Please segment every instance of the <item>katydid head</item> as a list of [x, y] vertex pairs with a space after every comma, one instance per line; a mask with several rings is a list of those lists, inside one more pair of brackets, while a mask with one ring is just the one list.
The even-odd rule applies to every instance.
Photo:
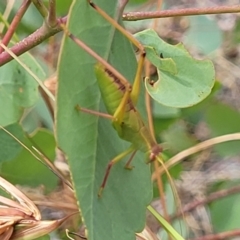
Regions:
[[155, 160], [158, 155], [159, 157], [159, 155], [162, 151], [162, 147], [160, 145], [156, 144], [151, 148], [149, 158], [149, 160], [148, 162], [151, 162]]

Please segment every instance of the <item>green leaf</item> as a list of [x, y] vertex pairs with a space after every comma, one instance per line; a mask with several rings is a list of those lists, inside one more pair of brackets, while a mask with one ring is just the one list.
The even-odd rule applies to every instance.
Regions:
[[164, 141], [168, 149], [173, 152], [177, 152], [176, 153], [193, 146], [196, 144], [196, 140], [187, 134], [187, 131], [186, 126], [179, 121], [177, 121], [177, 122], [173, 124], [165, 131], [162, 134], [163, 141]]
[[[20, 119], [24, 108], [32, 107], [38, 98], [38, 85], [31, 75], [30, 77], [28, 72], [14, 60], [11, 61], [0, 68], [0, 76], [1, 74], [0, 83], [0, 102], [5, 103], [0, 105], [0, 113], [1, 111], [0, 119], [0, 123], [2, 126], [6, 126], [16, 122]], [[44, 74], [41, 68], [30, 54], [26, 53], [20, 57], [19, 56], [20, 60], [26, 64], [40, 79], [44, 79]]]
[[[219, 103], [215, 103], [215, 104], [208, 108], [208, 109], [205, 115], [206, 121], [211, 131], [212, 135], [214, 137], [232, 133], [240, 132], [240, 124], [239, 126], [240, 118], [240, 113], [237, 111], [226, 105]], [[238, 155], [240, 152], [240, 141], [230, 141], [232, 142], [221, 143], [223, 144], [218, 144], [215, 148], [215, 149], [218, 153], [219, 154], [223, 156], [231, 156]]]
[[24, 130], [26, 132], [29, 134], [31, 134], [37, 130], [37, 129], [43, 125], [44, 126], [48, 129], [52, 130], [53, 126], [53, 120], [50, 113], [48, 108], [47, 108], [46, 104], [41, 96], [40, 96], [37, 101], [34, 107], [30, 109], [24, 117], [21, 123]]
[[240, 32], [240, 20], [238, 19], [236, 19], [236, 23], [233, 31], [232, 33], [233, 35], [232, 39], [233, 37], [233, 42], [234, 44], [238, 44], [240, 41], [239, 30]]
[[160, 104], [156, 104], [156, 102], [153, 102], [153, 113], [155, 117], [164, 118], [162, 119], [171, 118], [176, 118], [180, 116], [181, 114], [181, 110], [177, 108], [168, 107]]
[[[21, 35], [26, 35], [26, 32], [30, 34], [31, 33], [41, 26], [43, 22], [43, 18], [39, 12], [33, 4], [32, 4], [27, 8], [29, 9], [25, 12], [24, 16], [19, 23], [17, 30], [18, 34]], [[21, 4], [18, 0], [13, 6], [12, 13], [14, 15], [16, 15], [19, 10], [20, 6], [21, 8]], [[34, 22], [33, 20], [34, 18]]]
[[67, 14], [70, 6], [72, 2], [72, 0], [67, 0], [63, 1], [58, 1], [58, 4], [56, 4], [56, 9], [57, 15], [59, 15], [63, 16]]
[[[94, 66], [96, 62], [93, 58], [69, 39], [65, 38], [63, 42], [59, 65], [58, 74], [59, 85], [57, 99], [56, 131], [58, 144], [65, 153], [69, 163], [76, 194], [87, 231], [89, 240], [126, 240], [135, 239], [135, 232], [139, 232], [144, 228], [146, 207], [150, 202], [152, 195], [152, 190], [149, 166], [145, 162], [145, 154], [139, 153], [135, 156], [133, 162], [134, 168], [131, 172], [123, 168], [128, 158], [114, 165], [101, 198], [98, 198], [97, 194], [103, 179], [108, 162], [114, 157], [128, 148], [130, 144], [120, 139], [108, 120], [77, 111], [75, 107], [78, 104], [85, 108], [106, 112], [105, 106], [103, 105], [94, 73]], [[75, 1], [71, 8], [68, 26], [71, 32], [83, 41], [131, 81], [135, 77], [136, 65], [136, 59], [130, 43], [123, 36], [84, 1]], [[99, 0], [94, 2], [104, 9], [110, 16], [117, 16], [116, 1], [109, 1]]]
[[[22, 149], [22, 150], [18, 156], [10, 161], [5, 162], [1, 165], [0, 172], [1, 176], [9, 181], [14, 184], [26, 185], [29, 186], [36, 187], [40, 185], [44, 185], [47, 190], [53, 189], [57, 186], [58, 179], [48, 168], [41, 163], [29, 153], [26, 149]], [[34, 152], [32, 148], [33, 145], [39, 147], [44, 154], [52, 161], [55, 159], [55, 143], [54, 136], [48, 131], [44, 130], [40, 130], [32, 137], [26, 138], [22, 141], [28, 148]]]
[[[197, 104], [209, 95], [214, 84], [215, 76], [214, 68], [212, 62], [208, 60], [197, 60], [192, 58], [182, 44], [178, 44], [174, 46], [167, 43], [160, 39], [156, 32], [152, 30], [146, 30], [139, 33], [135, 34], [136, 38], [148, 49], [150, 47], [156, 51], [155, 57], [152, 50], [150, 56], [147, 49], [147, 57], [158, 69], [159, 80], [152, 86], [146, 80], [146, 88], [153, 99], [162, 104], [170, 107], [183, 108]], [[160, 56], [159, 64], [155, 64], [160, 55], [167, 61], [164, 63]]]
[[[160, 56], [164, 54], [160, 54], [157, 52], [154, 47], [146, 46], [145, 49], [147, 56], [147, 57], [156, 68], [169, 73], [169, 74], [176, 75], [178, 72], [176, 64], [172, 58], [164, 58]], [[138, 34], [135, 35], [138, 36]]]
[[40, 237], [34, 240], [51, 240], [50, 236], [49, 235], [45, 235], [45, 236]]
[[[17, 156], [20, 152], [22, 149], [21, 145], [12, 137], [6, 132], [2, 129], [0, 131], [0, 163], [6, 161], [11, 160]], [[21, 141], [23, 140], [24, 136], [22, 129], [19, 124], [12, 124], [14, 125], [10, 125], [5, 128], [8, 131], [18, 139]]]
[[190, 124], [196, 125], [201, 121], [202, 121], [206, 112], [206, 109], [210, 106], [216, 104], [216, 98], [215, 100], [216, 95], [219, 91], [221, 88], [221, 86], [219, 82], [217, 81], [215, 81], [214, 86], [210, 94], [209, 94], [207, 98], [206, 98], [201, 102], [193, 106], [188, 108], [182, 109], [182, 114], [183, 118], [187, 120]]
[[192, 45], [195, 49], [196, 48], [205, 54], [208, 54], [215, 50], [216, 50], [221, 46], [223, 39], [223, 35], [216, 21], [217, 20], [212, 19], [207, 16], [192, 16], [190, 17], [189, 18], [190, 26], [184, 36], [184, 44]]
[[[211, 217], [215, 232], [221, 232], [228, 231], [239, 228], [239, 224], [240, 218], [238, 214], [235, 214], [240, 211], [240, 207], [239, 203], [240, 199], [240, 195], [238, 194], [234, 194], [236, 195], [230, 195], [220, 199], [216, 201], [211, 204], [210, 209]], [[229, 189], [234, 186], [240, 183], [238, 182], [237, 184], [232, 182], [228, 182], [224, 183], [221, 189]]]

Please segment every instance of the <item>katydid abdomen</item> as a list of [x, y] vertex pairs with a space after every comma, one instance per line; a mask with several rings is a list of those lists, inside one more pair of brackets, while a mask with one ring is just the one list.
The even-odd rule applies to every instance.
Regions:
[[[112, 120], [113, 126], [118, 133], [119, 137], [131, 143], [133, 148], [149, 154], [150, 160], [154, 160], [155, 156], [161, 152], [161, 147], [157, 144], [155, 140], [152, 136], [148, 128], [142, 119], [140, 114], [134, 105], [131, 96], [131, 87], [127, 86], [119, 79], [108, 69], [100, 64], [95, 65], [95, 72], [96, 76], [104, 103], [109, 114], [117, 117]], [[115, 114], [118, 111], [122, 101], [126, 93], [126, 91], [130, 91], [129, 96], [121, 110], [123, 112], [121, 122]]]

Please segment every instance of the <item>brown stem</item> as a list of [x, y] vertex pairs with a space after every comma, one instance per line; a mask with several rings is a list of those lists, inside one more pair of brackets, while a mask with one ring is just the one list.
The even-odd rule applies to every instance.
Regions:
[[[162, 175], [159, 171], [159, 165], [158, 161], [154, 161], [154, 165], [155, 171], [157, 177], [156, 180], [160, 197], [160, 203], [162, 207], [163, 211], [164, 218], [169, 222], [170, 222], [170, 218], [168, 213], [167, 208], [166, 200], [164, 192], [164, 185], [162, 179]], [[154, 130], [152, 112], [152, 105], [151, 98], [147, 91], [145, 93], [145, 102], [148, 120], [148, 125], [150, 133], [152, 137], [155, 141], [156, 142]], [[145, 74], [147, 78], [150, 78], [150, 71], [151, 63], [147, 60], [145, 60]], [[160, 0], [158, 0], [158, 5], [157, 9], [161, 9], [162, 1]], [[154, 22], [153, 27], [154, 30], [156, 27], [156, 22]]]
[[49, 8], [48, 23], [49, 27], [55, 27], [57, 24], [56, 9], [56, 4], [55, 0], [49, 0]]
[[51, 101], [49, 97], [45, 91], [42, 87], [39, 87], [39, 90], [44, 101], [48, 109], [52, 120], [54, 121], [54, 113], [53, 104], [52, 106]]
[[236, 229], [234, 230], [228, 231], [220, 233], [207, 235], [206, 236], [202, 236], [197, 238], [191, 239], [189, 240], [225, 240], [230, 238], [232, 239], [233, 237], [240, 236], [240, 229]]
[[33, 3], [38, 10], [40, 14], [41, 14], [43, 18], [46, 18], [48, 15], [48, 10], [45, 6], [41, 0], [32, 0]]
[[240, 12], [240, 5], [237, 5], [233, 6], [221, 6], [217, 7], [201, 8], [191, 8], [183, 9], [165, 10], [161, 11], [145, 12], [134, 12], [124, 13], [123, 16], [123, 20], [128, 21], [145, 20], [143, 19], [161, 18], [171, 17], [182, 16], [201, 15], [208, 14], [215, 14], [232, 13], [236, 13]]
[[[14, 54], [18, 56], [24, 53], [29, 50], [38, 45], [51, 36], [63, 30], [62, 29], [60, 26], [60, 25], [54, 28], [49, 28], [45, 25], [44, 25], [41, 27], [32, 34], [27, 37], [18, 43], [16, 44], [11, 48], [10, 49]], [[11, 55], [10, 54], [6, 52], [2, 52], [0, 55], [0, 66], [1, 66], [10, 61], [13, 59]], [[65, 16], [64, 18], [60, 19], [57, 20], [62, 23], [66, 23], [67, 19]]]
[[[11, 39], [15, 31], [15, 30], [20, 22], [23, 16], [31, 3], [31, 1], [29, 0], [25, 0], [20, 7], [13, 19], [7, 31], [2, 40], [2, 43], [7, 46]], [[0, 53], [2, 53], [4, 49], [1, 46], [0, 49]]]
[[[179, 16], [199, 15], [208, 14], [232, 13], [240, 12], [240, 4], [235, 6], [226, 6], [207, 8], [202, 9], [196, 8], [192, 8], [176, 10], [169, 10], [150, 12], [139, 12], [127, 13], [123, 15], [123, 20], [127, 21], [131, 21], [140, 20], [151, 18], [159, 18]], [[37, 30], [32, 34], [17, 44], [10, 49], [18, 56], [29, 50], [42, 42], [48, 38], [54, 35], [62, 30], [60, 26], [53, 28], [46, 28], [46, 26], [42, 26], [41, 28]], [[0, 66], [1, 66], [8, 62], [12, 60], [12, 58], [7, 52], [2, 52], [0, 55]], [[43, 16], [46, 17], [48, 13], [46, 8], [42, 5], [36, 0], [31, 0], [35, 5]], [[67, 17], [57, 20], [57, 22], [66, 23]]]
[[[189, 212], [193, 210], [197, 207], [201, 205], [205, 205], [216, 200], [226, 197], [230, 195], [235, 194], [240, 192], [240, 185], [236, 186], [235, 186], [229, 189], [226, 189], [215, 192], [211, 194], [206, 198], [200, 201], [195, 201], [188, 204], [183, 207], [183, 212], [185, 213]], [[172, 216], [172, 219], [174, 219], [181, 216], [182, 214], [182, 212], [178, 212], [176, 215]]]

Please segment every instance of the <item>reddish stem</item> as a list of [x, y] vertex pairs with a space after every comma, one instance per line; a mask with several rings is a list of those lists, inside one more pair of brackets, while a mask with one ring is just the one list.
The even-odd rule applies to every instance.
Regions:
[[225, 240], [230, 238], [232, 239], [233, 237], [240, 236], [240, 229], [236, 229], [234, 230], [228, 231], [220, 233], [207, 235], [206, 236], [202, 236], [197, 238], [191, 239], [189, 240]]
[[[18, 56], [24, 53], [29, 50], [38, 45], [51, 36], [63, 30], [62, 29], [60, 26], [60, 25], [54, 28], [48, 28], [45, 24], [33, 33], [18, 43], [16, 44], [11, 48], [10, 49], [14, 54]], [[1, 66], [10, 61], [13, 59], [11, 55], [10, 55], [6, 52], [2, 52], [0, 55], [0, 66]], [[65, 16], [63, 19], [59, 19], [58, 21], [62, 23], [66, 23], [67, 19]]]
[[[197, 207], [201, 205], [205, 205], [216, 200], [218, 200], [222, 198], [226, 197], [230, 195], [235, 194], [240, 192], [240, 184], [229, 189], [226, 189], [215, 192], [211, 194], [206, 198], [200, 201], [194, 201], [188, 204], [183, 207], [183, 211], [184, 213], [189, 212], [193, 210]], [[172, 216], [172, 220], [173, 219], [182, 215], [182, 212], [178, 212], [176, 215]]]
[[222, 6], [216, 7], [202, 8], [188, 8], [184, 9], [164, 10], [160, 11], [144, 12], [131, 12], [123, 14], [123, 20], [128, 21], [145, 20], [143, 19], [161, 18], [171, 17], [182, 16], [201, 15], [210, 14], [215, 14], [232, 13], [236, 13], [240, 12], [240, 5], [236, 5], [234, 6]]
[[55, 27], [57, 24], [56, 9], [56, 4], [55, 0], [49, 0], [49, 12], [48, 19], [48, 23], [50, 27]]
[[[235, 6], [224, 6], [208, 8], [201, 9], [197, 8], [192, 8], [176, 10], [168, 10], [152, 12], [140, 12], [128, 13], [123, 15], [123, 20], [131, 21], [140, 20], [151, 18], [159, 18], [179, 16], [201, 15], [206, 14], [214, 14], [231, 13], [235, 13], [240, 12], [240, 4]], [[38, 45], [45, 40], [54, 35], [62, 30], [60, 26], [57, 26], [54, 28], [47, 27], [44, 25], [32, 34], [15, 45], [10, 50], [18, 56], [24, 53], [34, 47]], [[12, 60], [12, 58], [7, 52], [2, 52], [0, 55], [0, 66], [1, 66], [8, 62]], [[67, 17], [61, 18], [60, 17], [57, 21], [62, 23], [66, 23]]]
[[[25, 0], [20, 7], [13, 19], [7, 31], [2, 40], [2, 43], [6, 46], [7, 46], [11, 39], [16, 29], [22, 18], [29, 6], [30, 6], [31, 2], [30, 0]], [[0, 48], [0, 52], [1, 54], [4, 50], [1, 46]]]

